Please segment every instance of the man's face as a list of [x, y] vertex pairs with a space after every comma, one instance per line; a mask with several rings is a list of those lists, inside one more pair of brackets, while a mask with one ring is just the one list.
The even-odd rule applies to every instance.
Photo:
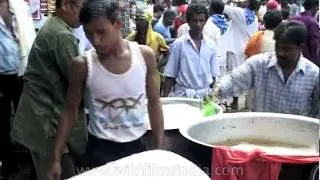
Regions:
[[172, 17], [167, 17], [169, 18], [165, 19], [164, 25], [168, 26], [172, 26], [174, 22], [175, 18], [174, 16], [170, 16]]
[[10, 16], [9, 5], [7, 0], [0, 0], [0, 16], [5, 20], [3, 21], [7, 21], [8, 20]]
[[163, 13], [163, 11], [159, 11], [155, 13], [154, 12], [154, 16], [156, 19], [160, 19]]
[[67, 0], [67, 4], [66, 11], [68, 19], [68, 23], [70, 27], [75, 28], [79, 27], [81, 23], [80, 24], [79, 15], [81, 9], [82, 3], [83, 5], [83, 0]]
[[[316, 15], [319, 10], [319, 6], [314, 6], [311, 10], [312, 15], [315, 16], [316, 16]], [[317, 17], [316, 18], [317, 20]]]
[[146, 33], [148, 25], [146, 20], [142, 19], [136, 19], [136, 28], [138, 32], [142, 33]]
[[238, 6], [242, 8], [247, 8], [249, 6], [249, 2], [247, 1], [242, 1], [244, 2], [240, 2], [239, 1]]
[[189, 22], [188, 23], [189, 27], [190, 25], [190, 30], [197, 33], [202, 33], [202, 31], [206, 22], [206, 18], [205, 14], [194, 14], [191, 18]]
[[87, 23], [89, 24], [84, 24], [84, 29], [86, 36], [96, 50], [98, 54], [103, 56], [104, 55], [108, 54], [113, 48], [114, 44], [118, 41], [120, 34], [121, 23], [117, 20], [113, 23], [105, 18], [101, 17], [93, 19], [91, 22]]
[[275, 48], [278, 64], [285, 68], [296, 63], [300, 55], [302, 50], [302, 46], [298, 46], [294, 44], [278, 41], [276, 41]]

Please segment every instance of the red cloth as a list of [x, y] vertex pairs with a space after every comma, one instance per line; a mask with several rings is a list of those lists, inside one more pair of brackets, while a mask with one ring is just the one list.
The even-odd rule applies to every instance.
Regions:
[[269, 0], [266, 5], [269, 11], [270, 10], [279, 10], [281, 6], [276, 0]]
[[174, 22], [174, 26], [175, 30], [179, 30], [177, 29], [182, 25], [186, 23], [187, 22], [185, 22], [179, 17], [177, 17]]
[[260, 150], [256, 150], [251, 152], [246, 152], [232, 149], [228, 147], [213, 148], [212, 173], [212, 180], [277, 180], [281, 169], [281, 163], [298, 164], [304, 164], [318, 162], [320, 158], [317, 156], [313, 157], [293, 156], [288, 156], [268, 155]]
[[179, 13], [186, 13], [187, 12], [188, 4], [182, 4], [184, 5], [180, 5], [178, 9]]

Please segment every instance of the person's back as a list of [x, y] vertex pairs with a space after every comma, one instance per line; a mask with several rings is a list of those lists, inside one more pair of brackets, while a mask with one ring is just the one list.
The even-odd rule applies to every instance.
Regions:
[[273, 38], [274, 34], [275, 33], [271, 30], [265, 30], [263, 34], [262, 44], [261, 51], [260, 53], [273, 52], [274, 50], [275, 42]]
[[254, 14], [250, 14], [254, 11], [250, 12], [248, 11], [251, 11], [247, 8], [244, 9], [239, 7], [235, 7], [225, 6], [224, 13], [226, 13], [231, 18], [230, 31], [227, 32], [228, 41], [231, 42], [238, 42], [236, 43], [231, 43], [228, 49], [228, 51], [238, 54], [239, 53], [243, 53], [246, 45], [249, 39], [254, 33], [258, 31], [258, 29], [259, 25], [257, 16]]
[[301, 15], [292, 18], [292, 20], [301, 22], [307, 27], [308, 33], [308, 38], [306, 43], [302, 52], [305, 57], [314, 63], [319, 67], [320, 67], [320, 31], [318, 23], [316, 18], [314, 17], [317, 12], [319, 9], [319, 1], [315, 0], [306, 0], [303, 5], [306, 11], [302, 12]]
[[289, 5], [289, 15], [292, 16], [297, 16], [299, 13], [299, 7], [295, 2], [291, 2]]
[[[251, 36], [256, 32], [257, 32], [259, 27], [258, 18], [256, 15], [256, 11], [260, 8], [260, 4], [257, 0], [249, 0], [249, 2], [244, 8], [238, 7], [225, 6], [224, 13], [231, 18], [231, 22], [230, 29], [226, 34], [226, 42], [233, 42], [228, 44], [227, 49], [227, 71], [231, 71], [243, 63], [245, 58], [245, 53], [244, 55], [245, 48]], [[232, 102], [230, 106], [233, 109], [238, 109], [238, 97], [234, 97]]]
[[[31, 51], [29, 57], [30, 60], [24, 76], [25, 84], [25, 88], [32, 91], [28, 91], [33, 98], [39, 100], [43, 98], [47, 99], [50, 97], [55, 97], [54, 101], [60, 104], [64, 103], [64, 97], [66, 92], [67, 80], [68, 73], [65, 66], [68, 62], [65, 62], [66, 64], [58, 64], [57, 60], [59, 51], [68, 50], [67, 48], [72, 51], [74, 55], [78, 54], [77, 48], [79, 46], [76, 44], [77, 40], [74, 36], [71, 31], [67, 31], [64, 24], [61, 24], [62, 20], [57, 17], [51, 17], [47, 22], [41, 29], [38, 33]], [[61, 42], [64, 40], [70, 40], [70, 42], [73, 42], [74, 48], [66, 47], [61, 47]], [[50, 106], [52, 102], [47, 102], [43, 101], [45, 106]], [[40, 98], [39, 95], [44, 95]]]
[[274, 36], [274, 30], [282, 21], [282, 16], [281, 12], [276, 10], [277, 11], [269, 11], [264, 15], [263, 19], [266, 30], [262, 31], [259, 31], [252, 36], [249, 41], [246, 47], [245, 51], [246, 57], [250, 57], [256, 54], [269, 52], [273, 52], [274, 50], [275, 45]]
[[[63, 107], [67, 90], [68, 80], [68, 67], [70, 62], [63, 62], [58, 59], [62, 58], [60, 52], [67, 51], [77, 56], [79, 51], [76, 38], [72, 35], [71, 27], [68, 32], [63, 21], [57, 17], [51, 17], [38, 33], [32, 48], [30, 52], [28, 65], [24, 77], [24, 89], [21, 98], [19, 107], [16, 116], [14, 125], [23, 127], [24, 134], [29, 134], [23, 136], [18, 132], [22, 131], [17, 129], [13, 134], [14, 138], [23, 139], [21, 143], [34, 147], [39, 147], [40, 152], [45, 146], [46, 141], [38, 141], [39, 136], [41, 137], [43, 133], [47, 134], [54, 135], [54, 131], [48, 132], [45, 121], [40, 120], [46, 116], [51, 123], [57, 124], [57, 119]], [[34, 121], [38, 123], [25, 123], [25, 121], [30, 121], [30, 117], [34, 117]], [[65, 42], [68, 41], [74, 46], [63, 46], [63, 42]], [[34, 116], [39, 116], [39, 118], [35, 118]], [[33, 131], [33, 129], [37, 129], [37, 131]]]
[[[60, 114], [63, 110], [65, 98], [67, 91], [70, 65], [72, 58], [79, 55], [78, 43], [72, 32], [72, 28], [76, 28], [80, 25], [78, 19], [78, 12], [83, 2], [82, 0], [72, 1], [63, 0], [58, 2], [58, 6], [56, 12], [56, 16], [50, 18], [38, 33], [29, 55], [29, 59], [24, 78], [24, 87], [13, 125], [12, 132], [12, 138], [19, 143], [29, 149], [37, 173], [38, 179], [44, 179], [45, 174], [48, 169], [53, 143]], [[72, 149], [72, 153], [83, 153], [86, 143], [87, 136], [86, 131], [86, 123], [84, 120], [84, 109], [81, 108], [78, 116], [80, 120], [77, 123], [76, 128], [74, 128], [68, 146], [64, 150], [64, 155], [69, 161], [69, 150]], [[63, 166], [70, 169], [64, 169], [65, 174], [65, 178], [72, 176], [74, 172], [70, 165]], [[67, 4], [75, 8], [73, 9], [60, 7]]]

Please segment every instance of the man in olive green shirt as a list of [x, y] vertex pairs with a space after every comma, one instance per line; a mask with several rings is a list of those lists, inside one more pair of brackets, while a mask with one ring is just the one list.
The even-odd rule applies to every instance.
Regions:
[[[63, 108], [68, 85], [69, 64], [71, 63], [72, 58], [79, 55], [78, 44], [77, 40], [72, 32], [72, 28], [79, 27], [79, 13], [83, 0], [56, 0], [56, 16], [50, 18], [38, 33], [30, 53], [27, 68], [24, 77], [24, 87], [13, 125], [11, 134], [13, 140], [21, 144], [30, 150], [34, 166], [37, 173], [38, 180], [44, 180], [51, 161], [52, 150], [59, 118]], [[84, 152], [87, 138], [86, 129], [86, 124], [84, 118], [84, 111], [82, 107], [80, 113], [77, 118], [81, 118], [73, 130], [69, 143], [64, 152], [62, 167], [68, 167], [62, 169], [63, 178], [67, 178], [74, 175], [73, 163], [70, 156], [70, 152], [75, 153], [80, 153]]]

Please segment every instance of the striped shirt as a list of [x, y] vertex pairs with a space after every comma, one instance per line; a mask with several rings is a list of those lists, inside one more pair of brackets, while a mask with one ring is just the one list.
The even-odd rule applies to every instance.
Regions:
[[225, 98], [233, 96], [237, 96], [246, 91], [253, 90], [254, 94], [253, 107], [253, 111], [258, 112], [271, 112], [292, 114], [301, 115], [312, 117], [316, 117], [319, 116], [320, 103], [319, 98], [320, 98], [319, 89], [319, 68], [308, 60], [301, 56], [295, 71], [290, 76], [285, 83], [281, 67], [277, 63], [277, 59], [274, 53], [267, 53], [254, 56], [250, 58], [242, 65], [231, 73], [231, 74], [224, 77], [218, 86], [221, 90], [222, 94], [222, 98]]

